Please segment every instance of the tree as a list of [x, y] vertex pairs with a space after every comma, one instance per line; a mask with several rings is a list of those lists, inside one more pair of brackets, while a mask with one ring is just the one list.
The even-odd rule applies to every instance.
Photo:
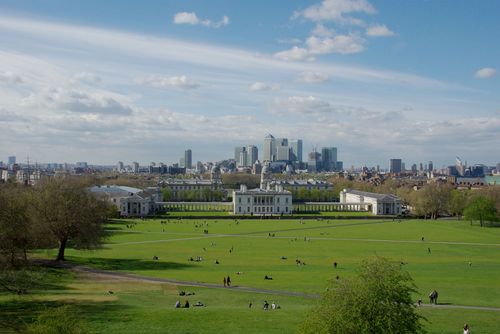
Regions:
[[448, 209], [449, 213], [454, 216], [460, 216], [462, 215], [467, 203], [467, 193], [464, 191], [460, 191], [462, 190], [454, 189], [456, 190], [452, 190], [449, 202]]
[[472, 221], [479, 221], [481, 228], [485, 221], [497, 221], [497, 213], [494, 201], [487, 197], [481, 195], [473, 198], [469, 202], [464, 210], [464, 215], [466, 219]]
[[431, 219], [436, 219], [441, 214], [447, 212], [452, 187], [448, 185], [436, 183], [432, 183], [427, 185], [413, 194], [410, 201], [411, 205], [415, 211], [416, 214], [424, 217], [430, 216]]
[[70, 243], [74, 248], [90, 249], [99, 246], [104, 234], [104, 226], [108, 220], [107, 215], [109, 211], [107, 202], [103, 200], [98, 199], [86, 190], [85, 185], [74, 179], [68, 178], [55, 178], [46, 180], [38, 189], [36, 201], [39, 222], [47, 232], [48, 237], [57, 245], [58, 249], [57, 260], [64, 260], [65, 249]]
[[313, 333], [325, 334], [330, 333], [354, 334], [375, 333], [425, 333], [421, 323], [422, 317], [416, 313], [415, 306], [410, 295], [417, 291], [409, 274], [401, 269], [399, 264], [394, 264], [379, 256], [363, 262], [360, 272], [356, 277], [339, 279], [331, 281], [318, 306], [310, 312], [299, 332], [304, 334]]
[[11, 266], [15, 265], [16, 260], [20, 258], [27, 260], [27, 251], [37, 247], [37, 237], [30, 212], [28, 188], [18, 186], [10, 185], [3, 185], [0, 189], [0, 255], [8, 257]]

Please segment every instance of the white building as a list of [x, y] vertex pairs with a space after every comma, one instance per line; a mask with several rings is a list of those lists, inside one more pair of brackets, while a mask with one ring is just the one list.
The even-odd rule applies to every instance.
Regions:
[[293, 210], [292, 203], [292, 195], [290, 191], [283, 190], [280, 188], [274, 190], [257, 188], [248, 190], [245, 185], [241, 185], [240, 191], [233, 191], [233, 214], [273, 215], [291, 214]]
[[362, 191], [355, 190], [351, 189], [345, 189], [340, 192], [340, 203], [348, 203], [353, 204], [357, 203], [364, 204], [369, 203], [369, 210], [375, 215], [398, 215], [402, 214], [402, 203], [401, 199], [393, 195], [387, 194], [381, 194]]
[[148, 188], [144, 190], [136, 188], [123, 186], [111, 185], [106, 185], [104, 186], [95, 186], [89, 189], [89, 190], [97, 196], [103, 197], [110, 201], [114, 205], [116, 206], [120, 216], [128, 217], [131, 216], [147, 216], [155, 213], [161, 208], [157, 203], [163, 200], [161, 192], [156, 188]]
[[269, 167], [267, 165], [263, 167], [261, 177], [261, 187], [259, 188], [249, 190], [245, 185], [241, 185], [240, 190], [233, 191], [233, 213], [240, 215], [246, 214], [257, 215], [277, 215], [292, 214], [293, 209], [292, 200], [292, 195], [290, 191], [284, 190], [282, 186], [278, 185], [272, 190], [269, 185], [270, 183], [269, 177], [270, 177]]

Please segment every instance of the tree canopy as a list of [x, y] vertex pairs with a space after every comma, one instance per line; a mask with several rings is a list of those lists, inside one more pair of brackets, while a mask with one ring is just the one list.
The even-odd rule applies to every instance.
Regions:
[[467, 205], [464, 210], [464, 216], [467, 220], [474, 221], [479, 221], [481, 227], [483, 226], [485, 221], [497, 221], [497, 213], [495, 203], [492, 199], [485, 196], [480, 195], [471, 199]]
[[331, 281], [318, 306], [309, 313], [304, 323], [300, 329], [300, 333], [307, 334], [327, 334], [340, 333], [344, 334], [385, 333], [425, 333], [421, 323], [422, 317], [416, 313], [415, 306], [410, 295], [417, 290], [409, 274], [401, 269], [399, 264], [395, 264], [384, 258], [376, 257], [371, 259], [364, 261], [357, 277], [337, 279]]

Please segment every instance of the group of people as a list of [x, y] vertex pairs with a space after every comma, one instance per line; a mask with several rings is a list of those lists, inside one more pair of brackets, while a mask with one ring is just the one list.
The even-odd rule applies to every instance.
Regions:
[[[271, 305], [271, 308], [270, 306], [266, 299], [264, 302], [263, 309], [263, 310], [267, 310], [266, 311], [270, 309], [270, 308], [273, 310], [282, 308], [280, 306], [273, 301]], [[250, 302], [250, 306], [251, 308], [251, 304]]]
[[[177, 300], [174, 306], [176, 308], [190, 308], [190, 304], [188, 300], [186, 300], [183, 307], [181, 306], [181, 302], [178, 300]], [[194, 305], [193, 303], [193, 307], [200, 307], [205, 306], [201, 301], [197, 301]]]

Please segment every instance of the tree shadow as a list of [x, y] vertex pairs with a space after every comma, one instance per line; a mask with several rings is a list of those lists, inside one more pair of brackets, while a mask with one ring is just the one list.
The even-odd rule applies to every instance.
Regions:
[[96, 258], [84, 258], [68, 257], [67, 259], [72, 262], [79, 265], [84, 265], [95, 268], [106, 270], [131, 271], [163, 270], [172, 270], [185, 269], [195, 267], [195, 265], [187, 263], [171, 262], [167, 262], [159, 260], [126, 259]]
[[[12, 299], [7, 301], [0, 302], [0, 332], [5, 333], [13, 332], [14, 333], [22, 333], [26, 331], [26, 326], [34, 322], [41, 313], [48, 314], [60, 307], [68, 306], [71, 313], [77, 315], [84, 323], [89, 322], [96, 317], [104, 319], [114, 319], [116, 314], [121, 314], [131, 307], [126, 306], [115, 301], [97, 302], [83, 302], [67, 301], [63, 302], [59, 301], [45, 301]], [[130, 321], [127, 317], [120, 317], [119, 322]]]

